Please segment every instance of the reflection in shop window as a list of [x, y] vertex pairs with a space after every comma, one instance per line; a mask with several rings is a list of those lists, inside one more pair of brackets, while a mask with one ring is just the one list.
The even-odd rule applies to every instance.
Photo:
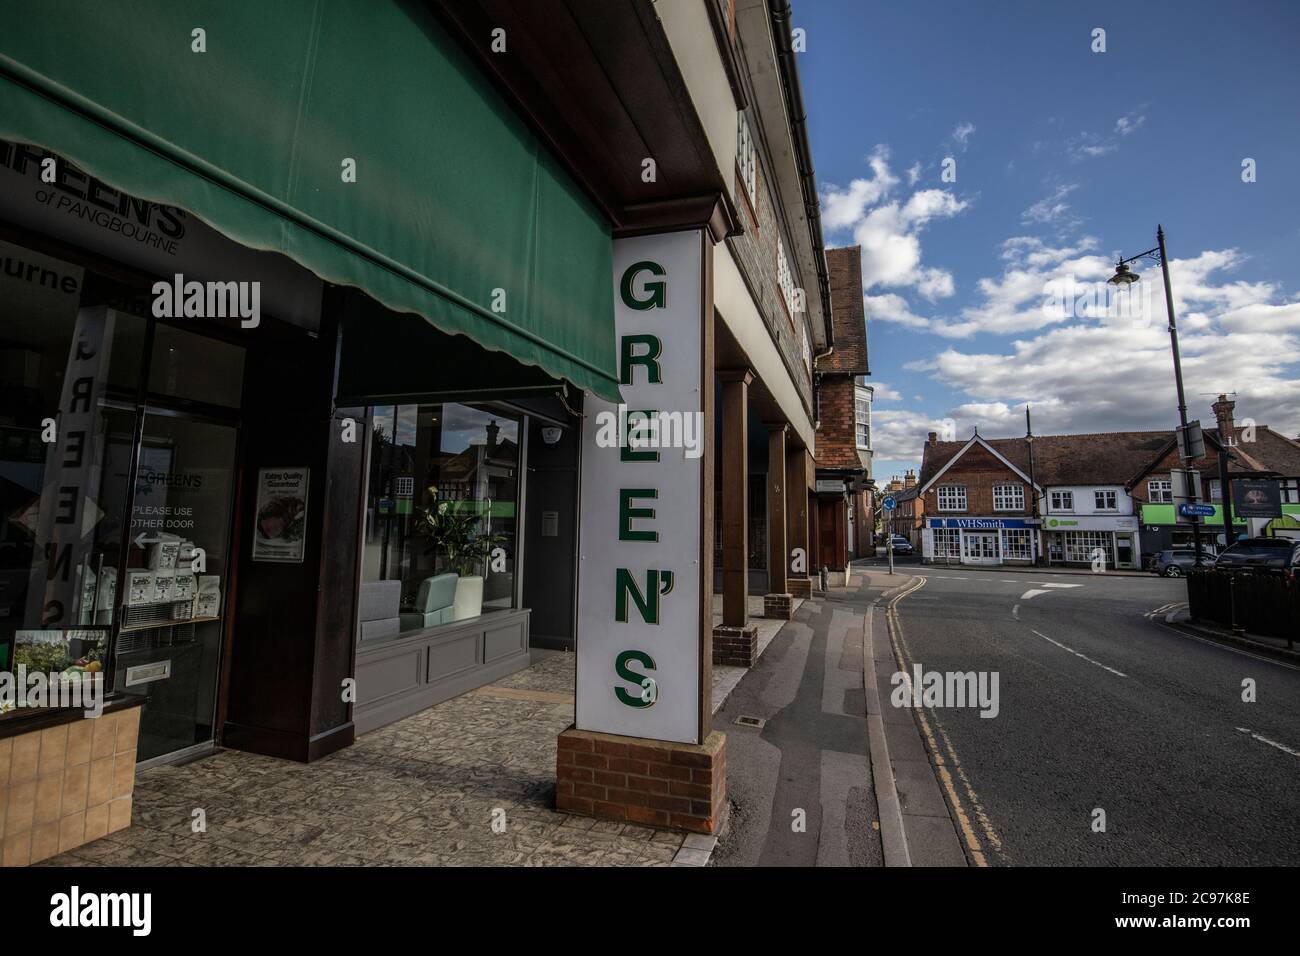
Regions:
[[362, 640], [390, 637], [514, 606], [517, 515], [520, 458], [518, 418], [492, 407], [448, 404], [382, 406], [371, 408], [372, 442], [363, 551], [360, 632]]

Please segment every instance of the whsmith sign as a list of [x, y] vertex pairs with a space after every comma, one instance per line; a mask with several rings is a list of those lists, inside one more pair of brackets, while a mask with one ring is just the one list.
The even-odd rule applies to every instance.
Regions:
[[[588, 394], [584, 413], [575, 725], [577, 729], [692, 744], [700, 743], [702, 603], [701, 523], [705, 458], [678, 448], [647, 449], [598, 441], [599, 422], [616, 407]], [[614, 244], [614, 292], [621, 392], [627, 408], [641, 412], [678, 412], [690, 417], [703, 412], [703, 234], [693, 231], [616, 240]]]

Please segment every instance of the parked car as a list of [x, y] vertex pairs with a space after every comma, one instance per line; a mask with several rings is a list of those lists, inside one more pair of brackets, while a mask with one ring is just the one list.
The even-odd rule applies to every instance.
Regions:
[[[1196, 565], [1194, 549], [1189, 548], [1172, 548], [1152, 554], [1147, 567], [1149, 571], [1169, 577], [1181, 577]], [[1202, 567], [1212, 567], [1217, 554], [1211, 549], [1202, 547]]]
[[912, 544], [906, 537], [896, 534], [892, 536], [892, 542], [893, 550], [896, 555], [911, 555], [915, 553]]
[[1300, 541], [1284, 538], [1259, 538], [1240, 538], [1218, 556], [1214, 565], [1215, 569], [1238, 570], [1280, 570], [1295, 578], [1300, 570]]

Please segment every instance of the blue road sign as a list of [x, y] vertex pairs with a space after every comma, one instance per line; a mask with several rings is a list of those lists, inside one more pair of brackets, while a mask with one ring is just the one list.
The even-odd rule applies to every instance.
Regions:
[[895, 509], [896, 505], [896, 500], [891, 494], [882, 498], [881, 505], [884, 510], [891, 511]]
[[1212, 505], [1196, 503], [1179, 503], [1178, 508], [1179, 514], [1184, 517], [1212, 517], [1216, 511]]

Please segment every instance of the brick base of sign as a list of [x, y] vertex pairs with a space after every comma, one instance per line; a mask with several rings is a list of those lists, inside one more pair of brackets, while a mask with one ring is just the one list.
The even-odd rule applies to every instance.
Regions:
[[702, 746], [584, 731], [570, 727], [559, 735], [557, 753], [556, 807], [559, 811], [708, 834], [718, 832], [725, 803], [725, 735], [713, 730]]
[[730, 626], [716, 626], [713, 631], [712, 640], [712, 664], [719, 665], [752, 667], [757, 655], [758, 640], [757, 635], [757, 625], [746, 625], [742, 627]]
[[787, 584], [791, 597], [807, 599], [811, 597], [812, 591], [812, 582], [810, 578], [806, 577], [792, 577], [788, 578]]
[[764, 614], [766, 618], [772, 619], [791, 620], [793, 613], [793, 595], [789, 593], [770, 593], [764, 596]]

